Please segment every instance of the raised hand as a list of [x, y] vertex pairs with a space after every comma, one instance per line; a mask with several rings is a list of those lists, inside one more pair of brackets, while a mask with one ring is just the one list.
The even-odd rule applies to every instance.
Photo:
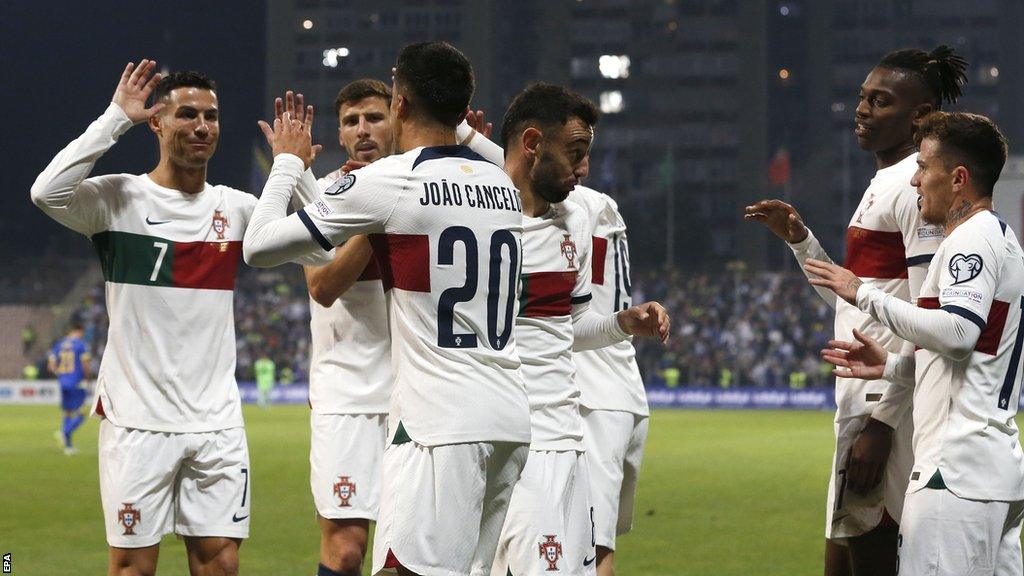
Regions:
[[760, 201], [744, 208], [744, 219], [748, 221], [759, 221], [778, 237], [790, 243], [797, 243], [807, 238], [808, 232], [798, 212], [790, 205], [782, 201], [773, 199]]
[[154, 69], [156, 64], [155, 60], [143, 59], [136, 68], [134, 63], [129, 62], [123, 71], [112, 98], [112, 102], [118, 105], [129, 119], [135, 124], [146, 121], [165, 107], [166, 103], [159, 102], [148, 108], [146, 106], [146, 101], [160, 79], [162, 74], [157, 73], [150, 76], [150, 72]]
[[888, 357], [888, 351], [873, 339], [854, 329], [853, 335], [857, 342], [849, 342], [837, 340], [830, 340], [827, 348], [821, 350], [821, 357], [825, 361], [837, 367], [831, 373], [836, 376], [869, 380], [874, 380], [883, 378], [885, 365]]
[[[306, 121], [306, 117], [313, 114], [313, 106], [304, 107], [304, 96], [300, 93], [295, 94], [292, 90], [287, 90], [283, 99], [279, 97], [275, 99], [275, 119], [281, 119], [284, 112], [289, 112], [293, 119], [303, 122]], [[311, 117], [308, 124], [312, 125]]]
[[827, 288], [852, 305], [856, 306], [856, 300], [857, 292], [862, 282], [855, 274], [844, 268], [832, 263], [809, 258], [805, 262], [804, 268], [808, 273], [819, 277], [809, 279], [810, 284]]
[[[270, 124], [262, 120], [258, 120], [258, 125], [276, 155], [277, 151], [276, 144], [276, 124], [284, 121], [284, 114], [288, 114], [292, 122], [296, 121], [300, 123], [307, 134], [311, 135], [314, 116], [314, 106], [304, 106], [303, 94], [295, 94], [290, 90], [285, 93], [285, 98], [275, 98], [275, 128], [271, 128]], [[312, 164], [318, 152], [322, 151], [322, 146], [318, 144], [310, 146], [310, 156], [306, 164], [307, 168]]]
[[482, 110], [473, 111], [469, 110], [466, 116], [466, 120], [469, 126], [486, 138], [490, 139], [493, 131], [493, 124], [485, 121], [485, 112]]
[[670, 318], [664, 307], [659, 302], [645, 302], [645, 303], [633, 306], [616, 314], [619, 325], [626, 333], [636, 336], [659, 338], [663, 344], [667, 344], [670, 333]]
[[[285, 112], [280, 119], [275, 119], [273, 128], [268, 140], [272, 139], [274, 156], [285, 153], [293, 154], [303, 160], [304, 165], [307, 169], [312, 161], [312, 150], [311, 137], [308, 125], [292, 118], [290, 113]], [[261, 121], [261, 129], [266, 123]]]

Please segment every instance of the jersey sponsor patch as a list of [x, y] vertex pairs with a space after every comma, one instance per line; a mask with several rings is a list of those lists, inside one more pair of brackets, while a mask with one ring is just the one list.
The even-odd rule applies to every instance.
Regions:
[[312, 204], [320, 217], [326, 217], [334, 213], [333, 211], [327, 203], [322, 199], [318, 199]]
[[983, 268], [983, 259], [977, 254], [963, 255], [965, 254], [956, 254], [950, 260], [948, 267], [950, 274], [954, 281], [953, 284], [959, 284], [970, 281], [980, 275]]
[[344, 176], [329, 186], [324, 192], [325, 195], [330, 196], [336, 196], [350, 189], [356, 183], [356, 177], [354, 173], [349, 173]]
[[952, 287], [948, 287], [942, 290], [942, 300], [947, 301], [952, 299], [963, 300], [964, 299], [976, 304], [981, 304], [984, 299], [983, 293], [980, 291], [968, 288], [961, 287], [957, 288]]

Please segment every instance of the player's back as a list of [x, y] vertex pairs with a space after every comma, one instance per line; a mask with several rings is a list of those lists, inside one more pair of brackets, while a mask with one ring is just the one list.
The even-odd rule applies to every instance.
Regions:
[[[595, 190], [577, 185], [569, 198], [586, 209], [592, 236], [591, 266], [592, 270], [591, 289], [593, 297], [591, 308], [602, 314], [613, 314], [632, 306], [629, 252], [625, 223], [614, 200], [608, 196]], [[649, 413], [643, 382], [635, 358], [635, 350], [630, 340], [625, 340], [610, 346], [574, 353], [582, 405], [591, 409], [619, 410], [644, 415]]]
[[955, 229], [937, 251], [917, 305], [924, 308], [941, 308], [976, 323], [982, 331], [973, 351], [961, 361], [922, 348], [916, 352], [916, 386], [914, 402], [915, 440], [915, 464], [911, 479], [911, 490], [920, 489], [938, 470], [947, 488], [962, 498], [1010, 501], [1024, 499], [1024, 458], [1015, 421], [1020, 397], [1021, 361], [1024, 333], [1021, 326], [1024, 304], [1024, 255], [1013, 231], [994, 212], [977, 213]]
[[87, 347], [84, 341], [80, 338], [68, 336], [61, 339], [54, 345], [53, 354], [56, 366], [55, 372], [61, 387], [66, 388], [77, 387], [85, 377], [83, 361], [88, 355]]
[[[517, 284], [521, 262], [522, 211], [518, 192], [504, 171], [463, 146], [425, 147], [382, 159], [343, 178], [338, 188], [325, 190], [325, 199], [306, 209], [318, 211], [328, 231], [335, 225], [346, 228], [346, 219], [364, 211], [383, 215], [383, 232], [370, 235], [387, 295], [392, 343], [392, 364], [396, 380], [390, 417], [416, 442], [427, 445], [482, 441], [529, 442], [529, 412], [513, 333], [518, 305]], [[380, 226], [368, 226], [360, 231], [380, 232]]]

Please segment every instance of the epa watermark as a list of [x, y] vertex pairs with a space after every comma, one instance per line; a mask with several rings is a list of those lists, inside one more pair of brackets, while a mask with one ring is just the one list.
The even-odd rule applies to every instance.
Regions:
[[2, 574], [12, 574], [12, 554], [8, 552], [3, 554], [2, 559]]

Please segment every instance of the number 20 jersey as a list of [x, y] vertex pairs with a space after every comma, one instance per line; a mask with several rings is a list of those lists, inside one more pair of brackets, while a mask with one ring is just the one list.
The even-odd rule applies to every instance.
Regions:
[[456, 443], [492, 441], [530, 442], [529, 409], [513, 332], [518, 305], [517, 285], [522, 262], [522, 210], [518, 192], [504, 171], [464, 146], [423, 147], [385, 158], [343, 177], [297, 215], [325, 251], [354, 235], [369, 234], [387, 297], [395, 383], [390, 412], [391, 435], [404, 430], [414, 442], [428, 446]]
[[929, 268], [917, 305], [922, 308], [940, 308], [977, 324], [982, 331], [973, 351], [963, 360], [956, 360], [922, 348], [916, 351], [916, 385], [914, 397], [914, 463], [909, 492], [923, 488], [938, 470], [947, 488], [962, 499], [1013, 501], [1024, 499], [1024, 459], [1015, 422], [1020, 393], [1022, 348], [1021, 311], [1024, 306], [1024, 255], [1013, 231], [992, 212], [977, 213], [956, 228], [940, 246]]

